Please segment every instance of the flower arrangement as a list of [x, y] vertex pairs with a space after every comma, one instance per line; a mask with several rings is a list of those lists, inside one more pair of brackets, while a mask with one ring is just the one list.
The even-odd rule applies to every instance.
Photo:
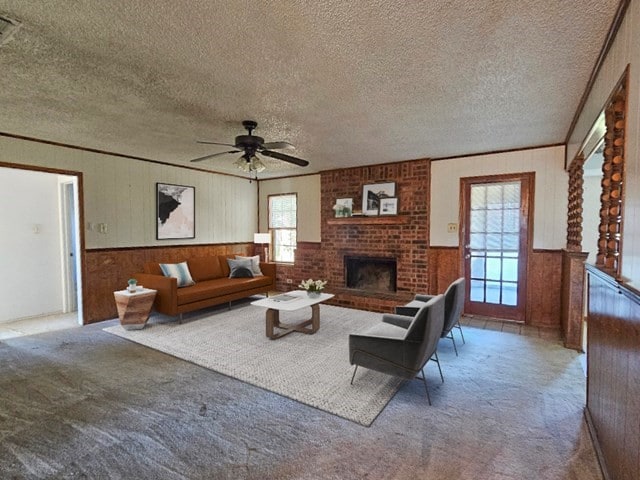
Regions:
[[319, 292], [323, 290], [327, 283], [327, 281], [319, 280], [308, 279], [301, 282], [298, 287], [303, 289], [309, 292]]

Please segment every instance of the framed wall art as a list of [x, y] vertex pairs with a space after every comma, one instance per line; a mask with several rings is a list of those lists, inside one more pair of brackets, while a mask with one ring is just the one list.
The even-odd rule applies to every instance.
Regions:
[[335, 212], [335, 217], [351, 217], [353, 209], [353, 198], [340, 198], [336, 200], [336, 203], [333, 208]]
[[156, 183], [157, 220], [156, 237], [159, 240], [170, 239], [184, 239], [195, 238], [195, 187], [177, 185], [162, 183]]
[[380, 201], [379, 211], [379, 215], [397, 215], [398, 211], [398, 197], [390, 197], [388, 198], [382, 198]]
[[395, 182], [389, 182], [385, 183], [367, 184], [363, 186], [362, 210], [364, 215], [373, 216], [378, 215], [380, 210], [380, 200], [387, 198], [392, 198], [396, 196], [396, 186]]

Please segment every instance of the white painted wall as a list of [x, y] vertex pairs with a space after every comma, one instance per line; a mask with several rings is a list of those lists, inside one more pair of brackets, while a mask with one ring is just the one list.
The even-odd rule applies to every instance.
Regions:
[[2, 277], [0, 288], [0, 322], [62, 311], [62, 288], [61, 283], [62, 269], [60, 253], [60, 230], [58, 180], [57, 175], [6, 168], [0, 168], [0, 203], [3, 207], [3, 212], [0, 218], [0, 270]]
[[447, 233], [447, 223], [460, 223], [459, 214], [460, 178], [511, 173], [535, 172], [535, 187], [533, 237], [533, 248], [542, 249], [563, 249], [566, 245], [566, 228], [568, 177], [564, 169], [564, 147], [560, 146], [503, 153], [473, 156], [448, 160], [434, 161], [431, 165], [430, 245], [435, 246], [459, 246], [459, 233]]
[[638, 72], [640, 68], [640, 2], [632, 1], [629, 6], [620, 29], [597, 77], [592, 90], [585, 104], [568, 144], [567, 150], [569, 161], [575, 155], [599, 114], [603, 110], [606, 101], [624, 72], [625, 68], [630, 65], [626, 148], [625, 185], [624, 189], [622, 255], [622, 274], [634, 288], [640, 288], [640, 157], [638, 153], [640, 149], [640, 76]]
[[264, 232], [268, 231], [268, 195], [291, 193], [297, 193], [298, 209], [298, 241], [315, 242], [320, 242], [321, 238], [321, 175], [308, 175], [303, 176], [260, 181], [259, 192], [260, 211], [259, 218], [260, 231]]
[[[83, 177], [85, 245], [87, 249], [163, 245], [241, 242], [252, 242], [257, 223], [258, 208], [257, 183], [241, 178], [204, 172], [61, 147], [12, 138], [0, 137], [0, 162], [16, 163], [82, 172]], [[156, 182], [195, 186], [196, 202], [196, 239], [156, 240]], [[107, 226], [106, 233], [102, 233], [96, 228], [88, 230], [88, 223], [95, 225], [103, 223]]]

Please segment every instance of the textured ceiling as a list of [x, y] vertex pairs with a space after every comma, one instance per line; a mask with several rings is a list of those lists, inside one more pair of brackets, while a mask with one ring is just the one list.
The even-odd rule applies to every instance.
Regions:
[[311, 161], [306, 169], [267, 159], [272, 169], [259, 177], [309, 173], [328, 169], [429, 157], [434, 158], [563, 142], [613, 18], [619, 0], [468, 0], [400, 1], [202, 0], [18, 1], [0, 0], [0, 13], [24, 23], [0, 52], [0, 132], [10, 133], [228, 173], [240, 173], [232, 164], [237, 155], [229, 155], [192, 165], [188, 160], [229, 148], [196, 144], [196, 139], [233, 143], [234, 136], [244, 133], [240, 121], [253, 118], [259, 123], [256, 133], [268, 141], [288, 141], [297, 147], [284, 152]]

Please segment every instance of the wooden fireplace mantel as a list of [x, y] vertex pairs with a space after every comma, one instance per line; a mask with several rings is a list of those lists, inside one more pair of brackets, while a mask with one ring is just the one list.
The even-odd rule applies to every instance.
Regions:
[[363, 225], [406, 224], [410, 222], [410, 215], [390, 215], [388, 216], [367, 216], [347, 217], [331, 218], [326, 220], [327, 225]]

